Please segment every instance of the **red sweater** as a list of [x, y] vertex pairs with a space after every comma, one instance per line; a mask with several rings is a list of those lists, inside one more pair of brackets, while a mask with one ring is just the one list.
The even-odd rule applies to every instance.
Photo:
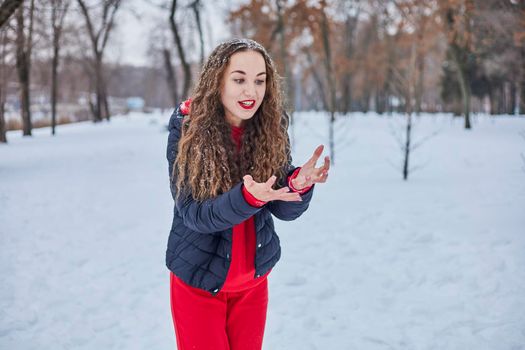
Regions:
[[[228, 273], [225, 283], [221, 291], [230, 292], [236, 292], [251, 288], [264, 281], [267, 277], [271, 270], [263, 276], [255, 279], [255, 265], [256, 235], [254, 218], [253, 216], [243, 222], [233, 227], [232, 234], [232, 247], [230, 267]], [[246, 201], [253, 206], [259, 207], [263, 206], [265, 202], [258, 200], [243, 187], [243, 194]], [[240, 150], [243, 128], [232, 126], [232, 138]], [[302, 193], [307, 191], [310, 187], [297, 191], [291, 185], [291, 180], [297, 176], [299, 170], [298, 168], [288, 180], [289, 186], [292, 190]]]

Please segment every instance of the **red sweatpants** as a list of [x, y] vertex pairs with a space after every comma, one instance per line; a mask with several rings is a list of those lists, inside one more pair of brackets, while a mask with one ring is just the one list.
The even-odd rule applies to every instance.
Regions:
[[189, 286], [171, 273], [170, 275], [171, 306], [176, 335], [178, 350], [260, 350], [262, 346], [268, 302], [268, 290], [267, 279], [250, 289], [239, 292], [219, 292], [215, 297], [205, 291]]

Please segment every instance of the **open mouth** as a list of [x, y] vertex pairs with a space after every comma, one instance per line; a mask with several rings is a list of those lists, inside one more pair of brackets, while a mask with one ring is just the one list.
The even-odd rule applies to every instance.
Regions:
[[255, 105], [255, 100], [242, 100], [244, 101], [239, 101], [238, 104], [244, 109], [248, 109], [246, 110], [252, 109]]

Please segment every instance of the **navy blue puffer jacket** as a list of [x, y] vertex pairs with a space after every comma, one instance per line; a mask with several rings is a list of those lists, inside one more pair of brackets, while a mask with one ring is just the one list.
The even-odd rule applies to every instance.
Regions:
[[[242, 182], [235, 185], [228, 191], [214, 198], [200, 202], [193, 199], [191, 194], [182, 194], [176, 199], [176, 179], [171, 178], [170, 184], [172, 195], [175, 201], [173, 221], [168, 241], [166, 256], [166, 265], [175, 275], [191, 286], [205, 290], [215, 295], [220, 291], [225, 282], [231, 260], [232, 242], [232, 227], [254, 215], [256, 237], [255, 270], [255, 278], [265, 275], [279, 260], [281, 251], [279, 239], [275, 231], [272, 215], [282, 220], [294, 220], [307, 209], [313, 193], [313, 188], [302, 195], [302, 202], [271, 201], [259, 209], [247, 203], [242, 194]], [[167, 153], [170, 178], [177, 153], [182, 127], [182, 115], [179, 107], [170, 117]], [[286, 172], [290, 175], [295, 169], [290, 163]]]

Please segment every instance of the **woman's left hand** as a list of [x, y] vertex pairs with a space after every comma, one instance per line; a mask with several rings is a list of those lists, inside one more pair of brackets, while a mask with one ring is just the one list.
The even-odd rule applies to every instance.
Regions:
[[315, 167], [317, 162], [323, 151], [325, 145], [319, 145], [315, 150], [312, 156], [301, 168], [296, 178], [291, 181], [294, 188], [298, 190], [309, 187], [315, 183], [322, 183], [326, 182], [328, 175], [328, 171], [330, 167], [330, 160], [329, 156], [325, 156], [324, 163], [321, 167], [317, 168]]

